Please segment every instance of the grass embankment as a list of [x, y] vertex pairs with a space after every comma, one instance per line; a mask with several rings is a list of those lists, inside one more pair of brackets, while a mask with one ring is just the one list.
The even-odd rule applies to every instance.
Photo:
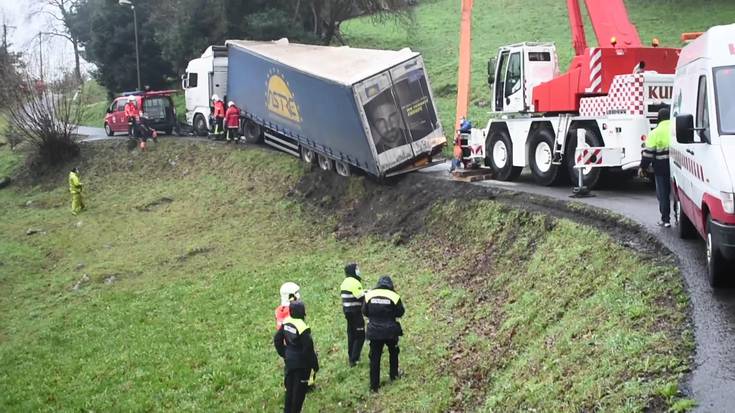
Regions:
[[[413, 201], [433, 199], [431, 192], [406, 196], [404, 205], [393, 202], [416, 185], [377, 188], [363, 179], [353, 178], [339, 191], [326, 185], [316, 188], [316, 199], [345, 205], [335, 213], [304, 204], [294, 193], [298, 181], [313, 179], [297, 160], [259, 147], [232, 151], [221, 145], [165, 141], [145, 154], [129, 152], [117, 141], [83, 146], [82, 174], [89, 210], [78, 217], [70, 216], [64, 170], [47, 184], [1, 190], [0, 251], [0, 410], [128, 411], [133, 410], [278, 411], [282, 398], [282, 366], [271, 345], [279, 285], [288, 280], [300, 283], [321, 362], [317, 391], [307, 396], [306, 411], [444, 411], [449, 410], [638, 411], [649, 405], [660, 411], [673, 402], [678, 378], [687, 367], [692, 342], [685, 329], [686, 300], [677, 271], [616, 244], [609, 236], [578, 224], [511, 209], [495, 201], [432, 202], [414, 237], [404, 244], [389, 236], [354, 235], [347, 242], [335, 236], [335, 228], [360, 228], [359, 224], [340, 222], [343, 211], [370, 203], [376, 190], [385, 191], [386, 206], [375, 205], [376, 220], [408, 214], [402, 226], [420, 219], [411, 215]], [[348, 368], [338, 287], [345, 261], [359, 260], [369, 287], [383, 274], [392, 274], [407, 307], [400, 357], [406, 376], [374, 396], [368, 393], [367, 347], [358, 368]], [[26, 236], [29, 227], [41, 232]]]
[[[487, 61], [496, 55], [499, 46], [528, 41], [556, 42], [559, 62], [564, 71], [573, 55], [566, 5], [556, 0], [475, 0], [473, 10], [472, 43], [472, 79], [470, 117], [476, 125], [485, 125], [490, 109], [490, 91], [487, 84]], [[341, 28], [351, 46], [397, 49], [405, 47], [421, 52], [426, 62], [441, 119], [446, 130], [452, 131], [456, 104], [456, 90], [460, 8], [460, 0], [422, 0], [422, 5], [415, 10], [414, 23], [403, 25], [377, 25], [369, 18], [356, 19], [344, 23]], [[654, 37], [660, 38], [662, 46], [680, 47], [679, 37], [682, 32], [703, 31], [714, 25], [735, 22], [735, 11], [730, 0], [715, 0], [704, 2], [694, 2], [687, 0], [627, 0], [626, 4], [632, 21], [638, 28], [644, 44]], [[591, 26], [587, 20], [587, 38], [590, 44], [597, 44]]]

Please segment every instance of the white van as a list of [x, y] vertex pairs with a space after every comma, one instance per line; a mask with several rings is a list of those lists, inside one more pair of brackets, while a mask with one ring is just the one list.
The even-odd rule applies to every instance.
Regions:
[[695, 237], [697, 233], [707, 242], [707, 270], [708, 280], [713, 287], [720, 286], [735, 268], [735, 176], [735, 24], [712, 28], [682, 49], [676, 72], [672, 109], [673, 129], [670, 161], [675, 209], [679, 224], [679, 235], [683, 238]]
[[226, 46], [210, 46], [199, 58], [191, 60], [187, 65], [186, 72], [182, 77], [182, 87], [185, 92], [186, 113], [187, 123], [193, 126], [194, 132], [200, 136], [206, 136], [211, 125], [209, 124], [211, 100], [212, 95], [218, 95], [221, 99], [225, 99], [227, 88], [227, 68], [228, 62]]

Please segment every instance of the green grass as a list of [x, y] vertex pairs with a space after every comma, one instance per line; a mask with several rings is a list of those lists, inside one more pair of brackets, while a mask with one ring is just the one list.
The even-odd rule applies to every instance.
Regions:
[[[336, 217], [314, 212], [287, 194], [304, 172], [298, 160], [260, 148], [231, 151], [221, 145], [181, 143], [166, 139], [143, 155], [118, 143], [87, 145], [81, 166], [88, 210], [78, 217], [70, 216], [65, 172], [52, 185], [0, 190], [2, 267], [0, 284], [0, 411], [63, 410], [278, 411], [282, 398], [282, 366], [271, 345], [279, 285], [289, 279], [300, 283], [321, 362], [317, 391], [307, 397], [306, 411], [446, 411], [454, 406], [463, 409], [563, 411], [598, 408], [607, 411], [639, 411], [686, 368], [692, 340], [684, 332], [686, 300], [678, 273], [615, 244], [608, 236], [573, 223], [515, 211], [489, 200], [435, 205], [427, 219], [426, 231], [401, 247], [371, 236], [342, 242], [332, 236]], [[368, 394], [367, 347], [360, 367], [347, 367], [338, 287], [344, 262], [358, 259], [369, 287], [383, 274], [392, 274], [407, 307], [400, 359], [407, 376], [373, 396]], [[345, 196], [362, 202], [371, 196], [363, 181], [355, 177]], [[37, 228], [43, 232], [26, 236], [27, 228]], [[151, 206], [165, 196], [174, 201]], [[477, 374], [485, 379], [471, 387]]]
[[[490, 93], [487, 83], [487, 61], [495, 56], [499, 46], [527, 41], [551, 41], [556, 43], [562, 69], [567, 66], [572, 56], [571, 37], [565, 4], [556, 0], [475, 0], [473, 11], [472, 44], [472, 79], [470, 117], [476, 125], [484, 125], [488, 120]], [[350, 45], [357, 47], [397, 49], [409, 47], [422, 53], [428, 69], [437, 105], [445, 130], [452, 130], [456, 103], [456, 90], [460, 5], [460, 0], [428, 0], [415, 11], [415, 22], [410, 25], [376, 25], [369, 17], [346, 22], [341, 27]], [[638, 27], [642, 40], [646, 43], [655, 36], [660, 38], [662, 46], [680, 47], [679, 37], [682, 32], [701, 31], [716, 24], [728, 24], [735, 20], [735, 10], [729, 0], [713, 0], [705, 2], [694, 2], [687, 0], [626, 0], [631, 21]], [[594, 45], [595, 39], [591, 27], [587, 23], [587, 39]]]

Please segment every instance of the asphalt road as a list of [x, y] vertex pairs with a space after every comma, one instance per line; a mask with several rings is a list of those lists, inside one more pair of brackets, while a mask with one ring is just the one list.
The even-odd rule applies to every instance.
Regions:
[[[655, 195], [650, 187], [641, 183], [618, 188], [612, 188], [594, 191], [595, 197], [576, 199], [588, 205], [612, 211], [634, 220], [655, 236], [671, 251], [676, 255], [691, 299], [696, 347], [693, 370], [685, 389], [689, 396], [698, 402], [697, 412], [726, 412], [735, 410], [735, 289], [712, 290], [705, 278], [705, 254], [703, 240], [683, 240], [678, 238], [675, 227], [667, 229], [656, 226], [659, 216]], [[544, 187], [533, 184], [530, 174], [523, 174], [517, 182], [481, 181], [474, 184], [546, 196], [562, 200], [569, 200], [570, 187]], [[79, 133], [88, 136], [85, 141], [109, 139], [102, 128], [79, 127]], [[425, 169], [420, 172], [439, 179], [449, 179], [448, 163]]]

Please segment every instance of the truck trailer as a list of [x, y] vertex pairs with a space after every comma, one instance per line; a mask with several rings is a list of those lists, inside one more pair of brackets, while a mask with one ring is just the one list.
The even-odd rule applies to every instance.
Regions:
[[[420, 54], [407, 49], [392, 51], [294, 44], [283, 39], [269, 42], [238, 40], [226, 41], [226, 48], [209, 49], [202, 58], [191, 61], [183, 80], [187, 96], [187, 117], [196, 128], [199, 121], [209, 126], [209, 97], [216, 92], [241, 108], [241, 132], [248, 142], [262, 142], [309, 162], [317, 162], [323, 170], [335, 169], [340, 175], [349, 176], [352, 170], [360, 170], [380, 179], [428, 166], [441, 151], [446, 141], [433, 100], [430, 84]], [[226, 79], [222, 79], [223, 54], [226, 55]], [[200, 92], [197, 88], [208, 88], [207, 93]], [[192, 78], [197, 80], [192, 87]]]

